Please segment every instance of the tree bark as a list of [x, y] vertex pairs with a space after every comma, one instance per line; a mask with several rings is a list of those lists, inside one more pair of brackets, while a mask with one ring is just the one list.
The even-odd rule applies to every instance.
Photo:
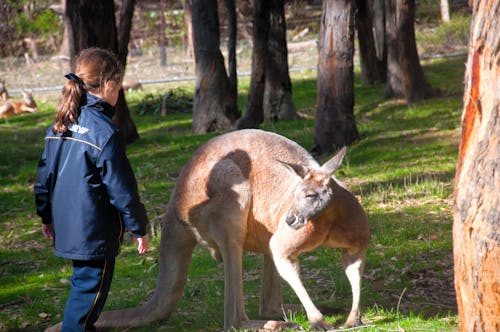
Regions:
[[357, 27], [358, 36], [360, 59], [362, 79], [365, 84], [370, 85], [387, 81], [386, 80], [386, 66], [387, 58], [381, 55], [380, 60], [377, 54], [377, 46], [375, 36], [380, 36], [380, 34], [374, 34], [375, 30], [373, 25], [374, 15], [374, 0], [356, 0], [357, 12], [356, 29]]
[[323, 2], [319, 41], [317, 91], [317, 105], [316, 122], [314, 134], [314, 144], [311, 152], [316, 155], [326, 154], [358, 140], [359, 136], [353, 112], [354, 102], [354, 79], [353, 66], [354, 44], [354, 13], [351, 1], [347, 0], [324, 0]]
[[455, 283], [461, 331], [500, 331], [500, 166], [500, 101], [498, 93], [500, 89], [500, 26], [497, 21], [500, 14], [500, 0], [474, 0], [473, 5], [473, 12], [469, 45], [469, 53], [465, 78], [464, 107], [462, 118], [462, 130], [457, 169], [455, 179], [453, 238], [455, 272]]
[[448, 0], [440, 0], [440, 8], [441, 18], [442, 22], [446, 23], [450, 21], [450, 17], [449, 2]]
[[[60, 56], [64, 58], [71, 59], [71, 45], [74, 43], [72, 39], [73, 38], [73, 34], [72, 30], [71, 23], [66, 14], [66, 4], [67, 0], [61, 0], [62, 13], [64, 28], [62, 41], [59, 52]], [[70, 71], [70, 66], [68, 61], [68, 66], [67, 70]]]
[[119, 18], [117, 32], [118, 36], [117, 43], [118, 50], [117, 52], [119, 60], [122, 64], [126, 65], [128, 53], [128, 46], [130, 39], [130, 31], [131, 33], [135, 4], [135, 0], [122, 0], [119, 14]]
[[[71, 25], [70, 49], [71, 67], [74, 68], [74, 61], [76, 56], [81, 50], [91, 47], [98, 47], [110, 50], [118, 55], [124, 66], [126, 63], [126, 54], [120, 54], [118, 45], [117, 31], [113, 0], [103, 0], [99, 1], [87, 0], [75, 0], [66, 2], [65, 14]], [[129, 144], [137, 140], [139, 136], [135, 124], [132, 119], [124, 95], [123, 91], [120, 91], [118, 101], [115, 107], [117, 111], [113, 119], [114, 122], [120, 130], [125, 142]], [[126, 19], [122, 18], [123, 23]]]
[[289, 74], [287, 45], [286, 34], [286, 23], [284, 7], [284, 0], [275, 0], [270, 2], [270, 26], [268, 42], [268, 60], [266, 68], [266, 79], [263, 105], [265, 121], [292, 120], [298, 118], [292, 98], [292, 87]]
[[266, 77], [266, 71], [268, 55], [268, 44], [270, 24], [270, 5], [268, 0], [255, 0], [253, 4], [253, 41], [251, 73], [251, 79], [246, 112], [244, 116], [238, 120], [236, 125], [237, 129], [252, 128], [258, 128], [264, 119], [263, 104], [263, 98], [265, 89]]
[[160, 61], [160, 66], [166, 66], [167, 62], [166, 55], [166, 40], [165, 36], [166, 24], [165, 20], [166, 4], [166, 0], [160, 0], [159, 21], [158, 42]]
[[413, 102], [430, 97], [435, 96], [436, 92], [426, 81], [420, 62], [416, 46], [414, 25], [415, 15], [415, 0], [385, 0], [386, 22], [386, 32], [388, 52], [387, 75], [387, 82], [385, 94], [386, 98], [395, 97], [403, 97], [409, 102]]
[[196, 79], [195, 96], [193, 108], [193, 132], [198, 133], [203, 133], [230, 129], [239, 116], [236, 105], [236, 94], [231, 92], [231, 87], [224, 64], [224, 60], [220, 48], [220, 34], [216, 0], [192, 0], [192, 15], [193, 39], [196, 69]]
[[183, 5], [184, 13], [184, 17], [183, 15], [184, 22], [186, 29], [186, 41], [187, 47], [186, 52], [187, 56], [192, 57], [194, 52], [193, 40], [192, 21], [192, 0], [184, 0], [184, 7]]
[[228, 44], [228, 66], [229, 80], [234, 93], [237, 94], [237, 66], [236, 53], [237, 31], [237, 23], [235, 1], [233, 0], [226, 0], [224, 1], [227, 12], [229, 29]]
[[373, 7], [372, 6], [373, 14], [372, 23], [374, 40], [376, 51], [378, 61], [382, 61], [384, 65], [384, 83], [387, 78], [387, 47], [385, 25], [386, 20], [385, 15], [385, 0], [371, 0]]

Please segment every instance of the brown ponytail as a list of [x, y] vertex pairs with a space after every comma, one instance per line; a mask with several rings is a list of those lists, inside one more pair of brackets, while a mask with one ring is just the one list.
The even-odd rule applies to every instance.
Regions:
[[81, 100], [83, 95], [88, 92], [93, 93], [100, 93], [104, 87], [106, 82], [112, 81], [117, 84], [121, 84], [124, 72], [124, 69], [112, 52], [98, 48], [90, 48], [82, 51], [77, 58], [75, 62], [75, 74], [72, 73], [67, 75], [68, 81], [63, 88], [61, 98], [57, 107], [55, 122], [52, 131], [55, 133], [62, 133], [66, 131], [71, 124], [77, 123], [80, 112]]
[[62, 96], [58, 104], [57, 109], [55, 123], [52, 129], [54, 133], [62, 133], [67, 130], [69, 125], [76, 123], [80, 112], [80, 102], [82, 95], [86, 92], [83, 85], [76, 82], [72, 80], [68, 80], [62, 91]]

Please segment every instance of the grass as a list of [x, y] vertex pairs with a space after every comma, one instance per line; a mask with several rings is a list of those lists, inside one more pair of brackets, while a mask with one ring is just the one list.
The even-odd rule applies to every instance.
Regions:
[[[348, 184], [368, 213], [373, 233], [369, 249], [362, 293], [363, 321], [371, 326], [366, 331], [426, 330], [435, 331], [456, 330], [458, 322], [453, 284], [451, 228], [452, 224], [451, 199], [460, 123], [464, 58], [425, 61], [424, 69], [431, 84], [441, 89], [444, 96], [409, 105], [400, 100], [382, 100], [383, 86], [363, 86], [357, 78], [355, 112], [362, 140], [349, 148], [347, 157], [337, 176]], [[50, 100], [40, 105], [40, 112], [0, 121], [0, 215], [0, 273], [2, 285], [0, 289], [0, 331], [38, 331], [60, 320], [68, 290], [68, 279], [71, 273], [70, 262], [53, 257], [49, 242], [42, 238], [39, 218], [34, 213], [33, 184], [36, 178], [36, 164], [42, 150], [44, 132], [52, 119], [56, 100]], [[128, 242], [117, 262], [115, 275], [106, 309], [122, 308], [136, 306], [150, 295], [155, 286], [158, 269], [159, 218], [165, 209], [176, 175], [198, 146], [216, 134], [194, 135], [190, 132], [190, 114], [182, 111], [183, 96], [192, 96], [192, 88], [167, 88], [177, 97], [172, 99], [179, 108], [162, 117], [146, 110], [159, 95], [148, 91], [130, 93], [129, 100], [141, 139], [128, 148], [128, 154], [138, 180], [141, 197], [147, 208], [151, 223], [151, 249], [146, 257], [137, 256], [134, 245]], [[170, 319], [128, 331], [219, 331], [223, 324], [223, 282], [222, 267], [211, 259], [206, 251], [196, 248], [183, 297]], [[321, 248], [301, 257], [303, 281], [311, 296], [334, 326], [342, 325], [350, 306], [350, 288], [338, 261], [338, 252]], [[251, 318], [257, 318], [262, 258], [250, 253], [244, 255], [244, 289], [247, 312]], [[293, 73], [294, 102], [302, 113], [314, 115], [316, 88], [314, 72]], [[312, 146], [314, 119], [304, 119], [291, 122], [264, 124], [261, 128], [279, 133], [296, 141], [308, 149]], [[286, 316], [308, 329], [309, 325], [303, 312], [288, 312]], [[298, 303], [298, 299], [287, 284], [283, 284], [284, 303]], [[248, 80], [240, 80], [241, 91], [248, 90]], [[240, 107], [244, 111], [245, 94], [239, 97]]]

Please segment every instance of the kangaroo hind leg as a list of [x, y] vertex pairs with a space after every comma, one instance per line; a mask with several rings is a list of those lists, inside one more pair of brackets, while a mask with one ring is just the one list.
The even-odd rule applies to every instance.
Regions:
[[361, 249], [355, 252], [351, 252], [347, 249], [344, 249], [342, 256], [342, 262], [345, 273], [350, 283], [352, 292], [352, 305], [351, 310], [345, 325], [348, 327], [353, 327], [362, 325], [361, 317], [360, 304], [361, 280], [363, 273], [365, 263], [366, 253], [366, 249]]
[[276, 268], [273, 260], [271, 256], [266, 254], [264, 257], [264, 265], [262, 279], [262, 286], [260, 296], [260, 302], [259, 317], [266, 319], [280, 319], [283, 315], [283, 308], [281, 288], [281, 278]]

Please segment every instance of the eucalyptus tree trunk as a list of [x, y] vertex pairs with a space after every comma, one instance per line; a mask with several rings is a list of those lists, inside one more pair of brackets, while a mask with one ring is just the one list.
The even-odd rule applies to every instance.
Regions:
[[[71, 67], [73, 68], [76, 55], [83, 49], [91, 47], [99, 47], [113, 51], [118, 57], [124, 66], [126, 65], [127, 51], [127, 47], [130, 33], [131, 21], [133, 13], [134, 1], [123, 1], [122, 6], [125, 6], [123, 13], [124, 16], [120, 18], [120, 44], [118, 38], [118, 33], [116, 24], [114, 0], [108, 0], [95, 1], [91, 0], [67, 0], [65, 4], [65, 19], [68, 20], [71, 30], [69, 34], [69, 49], [71, 61]], [[135, 124], [132, 119], [122, 90], [121, 89], [116, 107], [117, 111], [113, 119], [114, 122], [120, 130], [121, 134], [127, 144], [134, 142], [139, 136]]]
[[268, 61], [266, 69], [266, 80], [263, 105], [265, 121], [290, 120], [298, 118], [292, 98], [292, 87], [289, 74], [287, 45], [286, 34], [286, 23], [284, 7], [285, 0], [274, 0], [270, 2], [270, 26], [268, 42]]
[[123, 65], [126, 65], [128, 53], [128, 46], [130, 39], [130, 34], [132, 27], [132, 22], [134, 13], [135, 5], [136, 0], [122, 0], [117, 24], [117, 50], [118, 57], [120, 61]]
[[415, 15], [415, 0], [385, 0], [387, 48], [388, 54], [387, 64], [388, 74], [385, 95], [387, 98], [394, 97], [403, 97], [409, 102], [413, 102], [436, 95], [436, 91], [427, 83], [420, 62], [416, 46], [414, 25]]
[[246, 112], [244, 116], [238, 120], [236, 125], [237, 129], [252, 128], [258, 128], [264, 119], [263, 104], [263, 98], [265, 89], [267, 65], [268, 65], [268, 46], [270, 23], [270, 2], [267, 0], [255, 0], [253, 3], [253, 46], [251, 72], [251, 79]]
[[474, 0], [468, 58], [465, 77], [464, 106], [462, 118], [462, 131], [455, 182], [453, 239], [455, 274], [455, 284], [461, 331], [500, 331], [500, 165], [499, 161], [500, 151], [500, 100], [498, 92], [500, 91], [500, 27], [498, 20], [500, 9], [500, 0]]
[[[383, 50], [383, 37], [384, 33], [380, 34], [375, 30], [374, 23], [375, 16], [374, 11], [374, 0], [356, 0], [357, 12], [356, 26], [358, 34], [359, 49], [362, 79], [365, 84], [372, 85], [370, 84], [385, 82], [387, 70], [386, 71], [387, 59], [384, 54], [378, 56], [377, 48]], [[382, 46], [377, 45], [376, 35], [379, 39], [382, 35]], [[376, 19], [381, 19], [378, 16]], [[382, 20], [383, 18], [383, 11], [382, 13]]]
[[220, 37], [217, 0], [192, 0], [192, 17], [193, 39], [196, 68], [196, 83], [193, 110], [193, 133], [204, 133], [230, 129], [239, 115], [236, 106], [236, 93], [232, 91], [231, 85], [225, 69], [224, 60], [220, 48]]
[[448, 0], [440, 0], [440, 6], [441, 18], [442, 22], [446, 23], [450, 21], [450, 17], [449, 2]]
[[237, 23], [235, 1], [233, 0], [224, 0], [225, 6], [227, 11], [228, 19], [229, 30], [228, 43], [228, 67], [229, 79], [233, 92], [237, 95], [237, 64], [236, 53], [237, 31]]
[[185, 34], [186, 32], [186, 41], [187, 47], [186, 52], [187, 56], [192, 57], [192, 56], [194, 52], [193, 40], [192, 21], [192, 0], [184, 0], [184, 4], [183, 8], [184, 14], [183, 18], [186, 29]]
[[158, 14], [159, 18], [158, 35], [158, 42], [160, 62], [160, 66], [166, 66], [167, 62], [166, 45], [166, 40], [165, 36], [166, 24], [165, 18], [166, 8], [166, 0], [160, 0], [160, 9]]
[[348, 0], [324, 0], [323, 2], [319, 41], [317, 92], [317, 110], [312, 153], [316, 155], [326, 154], [358, 140], [359, 136], [353, 112], [354, 102], [354, 79], [353, 66], [354, 44], [354, 18], [353, 3]]

